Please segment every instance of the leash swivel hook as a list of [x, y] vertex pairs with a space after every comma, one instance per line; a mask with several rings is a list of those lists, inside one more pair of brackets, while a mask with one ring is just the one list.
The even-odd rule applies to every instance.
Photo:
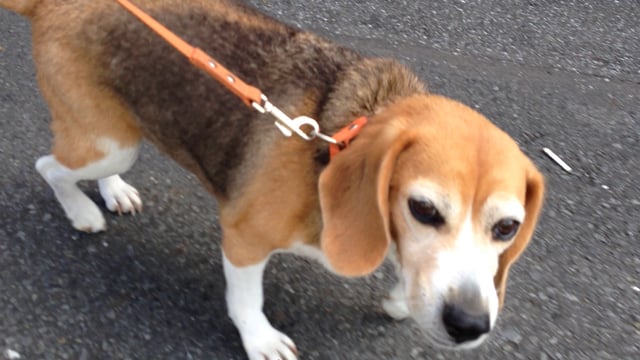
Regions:
[[[284, 136], [289, 137], [295, 133], [303, 139], [307, 141], [311, 141], [317, 137], [322, 140], [333, 144], [337, 144], [337, 141], [331, 137], [321, 133], [317, 121], [307, 116], [299, 116], [292, 119], [269, 101], [265, 95], [261, 95], [261, 104], [252, 101], [253, 108], [259, 112], [264, 114], [268, 113], [276, 118], [275, 124]], [[303, 131], [303, 127], [310, 127], [311, 131], [307, 132]]]

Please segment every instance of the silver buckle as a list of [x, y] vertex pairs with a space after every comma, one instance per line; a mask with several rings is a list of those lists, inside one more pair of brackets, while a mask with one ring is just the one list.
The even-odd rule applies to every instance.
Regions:
[[[300, 116], [292, 119], [278, 108], [268, 101], [267, 96], [261, 95], [262, 104], [259, 104], [253, 101], [252, 106], [261, 113], [268, 113], [277, 118], [275, 124], [284, 136], [289, 137], [295, 133], [303, 139], [307, 141], [313, 140], [317, 137], [327, 142], [333, 143], [337, 143], [333, 138], [321, 133], [317, 121], [307, 116]], [[307, 133], [301, 129], [306, 126], [312, 129]]]

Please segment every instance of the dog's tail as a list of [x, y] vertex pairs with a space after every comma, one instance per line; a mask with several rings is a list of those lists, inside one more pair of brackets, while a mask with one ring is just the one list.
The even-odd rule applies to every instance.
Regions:
[[0, 0], [0, 7], [2, 7], [15, 12], [22, 15], [27, 16], [31, 16], [34, 12], [36, 7], [40, 0]]

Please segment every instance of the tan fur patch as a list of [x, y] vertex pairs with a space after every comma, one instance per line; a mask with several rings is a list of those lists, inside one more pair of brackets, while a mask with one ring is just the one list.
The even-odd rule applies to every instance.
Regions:
[[228, 259], [236, 266], [244, 266], [254, 264], [262, 260], [275, 249], [285, 249], [291, 246], [293, 241], [317, 244], [321, 223], [316, 190], [316, 174], [309, 170], [314, 167], [310, 146], [302, 140], [293, 138], [272, 149], [261, 162], [261, 166], [253, 175], [240, 195], [220, 203], [220, 221], [224, 229], [223, 248]]
[[[96, 86], [99, 82], [96, 77], [99, 70], [85, 61], [84, 53], [78, 46], [59, 33], [66, 31], [56, 26], [48, 26], [48, 22], [35, 22], [33, 27], [34, 59], [38, 65], [38, 80], [42, 94], [48, 103], [52, 119], [51, 126], [54, 135], [53, 154], [60, 163], [72, 169], [83, 167], [92, 162], [98, 161], [105, 155], [98, 145], [98, 138], [109, 138], [125, 148], [137, 144], [141, 137], [133, 116], [118, 97], [110, 89]], [[64, 16], [71, 22], [75, 21], [74, 11]], [[52, 42], [52, 37], [57, 40]]]

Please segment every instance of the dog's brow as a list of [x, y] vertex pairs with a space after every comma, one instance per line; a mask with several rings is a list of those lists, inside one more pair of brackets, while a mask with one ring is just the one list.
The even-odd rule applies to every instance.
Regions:
[[453, 217], [457, 212], [457, 208], [454, 196], [440, 186], [430, 181], [424, 180], [418, 180], [408, 188], [408, 196], [415, 199], [431, 201], [436, 207], [443, 217]]
[[524, 221], [525, 213], [524, 208], [520, 201], [514, 196], [510, 194], [499, 193], [492, 196], [487, 199], [483, 207], [482, 214], [482, 219], [485, 226], [490, 227], [497, 221], [503, 218], [511, 218], [520, 222]]

